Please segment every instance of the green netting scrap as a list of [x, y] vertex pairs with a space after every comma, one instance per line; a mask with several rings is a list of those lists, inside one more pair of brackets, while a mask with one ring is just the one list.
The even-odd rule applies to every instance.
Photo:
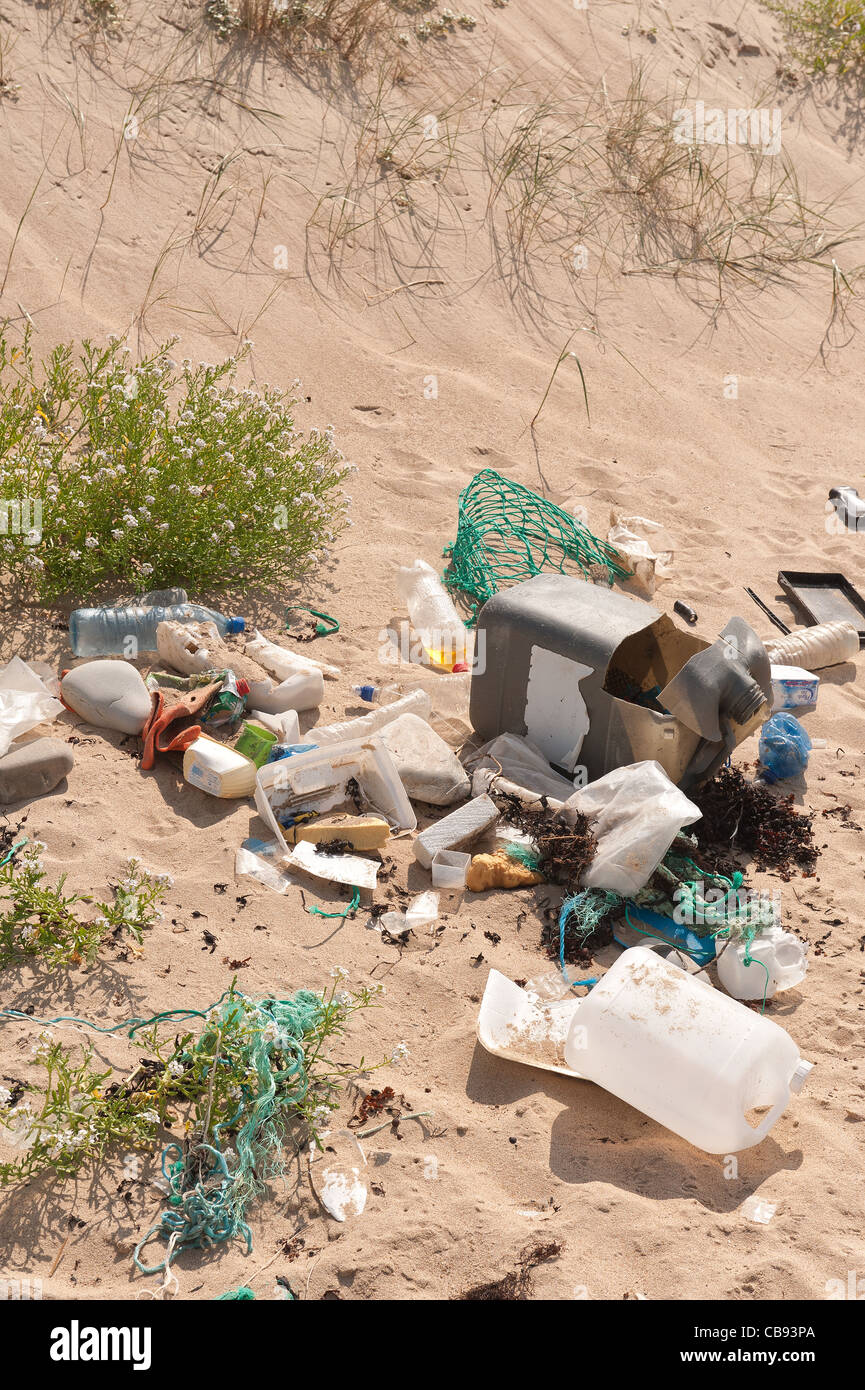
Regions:
[[540, 495], [488, 468], [479, 472], [459, 495], [458, 524], [456, 540], [443, 551], [450, 561], [442, 579], [448, 589], [469, 599], [474, 614], [498, 590], [546, 571], [568, 572], [575, 566], [585, 578], [601, 578], [611, 585], [616, 577], [627, 577], [631, 572], [619, 563], [614, 548], [594, 535], [583, 523]]

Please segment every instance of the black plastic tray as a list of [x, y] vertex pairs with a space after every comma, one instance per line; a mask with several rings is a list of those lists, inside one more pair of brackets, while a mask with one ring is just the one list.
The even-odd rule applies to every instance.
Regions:
[[860, 645], [865, 644], [865, 600], [848, 579], [840, 572], [805, 572], [779, 571], [777, 578], [781, 589], [812, 625], [841, 620], [852, 622], [858, 630]]

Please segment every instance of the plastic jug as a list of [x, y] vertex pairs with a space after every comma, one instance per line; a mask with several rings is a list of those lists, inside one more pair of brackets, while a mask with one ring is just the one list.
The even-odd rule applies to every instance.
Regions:
[[[718, 958], [717, 969], [720, 982], [728, 993], [741, 1000], [758, 1000], [772, 997], [780, 990], [791, 988], [800, 983], [807, 973], [807, 948], [798, 938], [777, 926], [763, 932], [748, 945], [743, 941], [732, 941], [725, 946]], [[750, 964], [745, 961], [746, 952], [750, 957]]]
[[410, 566], [399, 568], [397, 579], [397, 590], [406, 607], [412, 625], [419, 637], [430, 662], [435, 666], [451, 671], [456, 666], [463, 666], [469, 662], [469, 635], [437, 573], [429, 564], [419, 559]]
[[[766, 1136], [787, 1105], [792, 1091], [798, 1093], [812, 1065], [800, 1058], [796, 1044], [783, 1028], [641, 946], [627, 949], [575, 1009], [564, 1051], [567, 1065], [706, 1152], [726, 1155], [754, 1146]], [[753, 1126], [747, 1115], [768, 1106]]]
[[186, 781], [211, 795], [221, 798], [248, 797], [255, 792], [257, 769], [255, 763], [230, 747], [202, 734], [185, 752], [183, 762], [183, 774]]

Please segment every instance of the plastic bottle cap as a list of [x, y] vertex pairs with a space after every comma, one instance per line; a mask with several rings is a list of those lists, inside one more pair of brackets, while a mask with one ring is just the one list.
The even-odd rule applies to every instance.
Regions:
[[814, 1064], [800, 1058], [792, 1076], [790, 1082], [790, 1089], [797, 1094], [801, 1092], [803, 1085], [814, 1065]]
[[230, 634], [240, 633], [245, 631], [245, 618], [235, 616], [228, 619], [227, 632]]
[[365, 685], [359, 685], [352, 688], [364, 702], [372, 702], [375, 694], [375, 686], [369, 684]]
[[465, 673], [470, 669], [468, 663], [458, 663], [453, 666], [452, 671], [453, 674]]

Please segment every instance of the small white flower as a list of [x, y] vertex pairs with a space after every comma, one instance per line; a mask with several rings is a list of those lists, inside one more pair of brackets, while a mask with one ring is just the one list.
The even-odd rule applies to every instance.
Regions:
[[348, 979], [349, 973], [345, 967], [339, 965], [332, 968], [330, 972], [331, 978], [340, 981]]
[[409, 1048], [404, 1042], [400, 1042], [393, 1050], [391, 1057], [391, 1063], [398, 1066], [409, 1054]]
[[94, 537], [88, 535], [85, 540], [85, 546], [90, 549], [94, 549], [98, 548], [99, 544], [98, 540]]

